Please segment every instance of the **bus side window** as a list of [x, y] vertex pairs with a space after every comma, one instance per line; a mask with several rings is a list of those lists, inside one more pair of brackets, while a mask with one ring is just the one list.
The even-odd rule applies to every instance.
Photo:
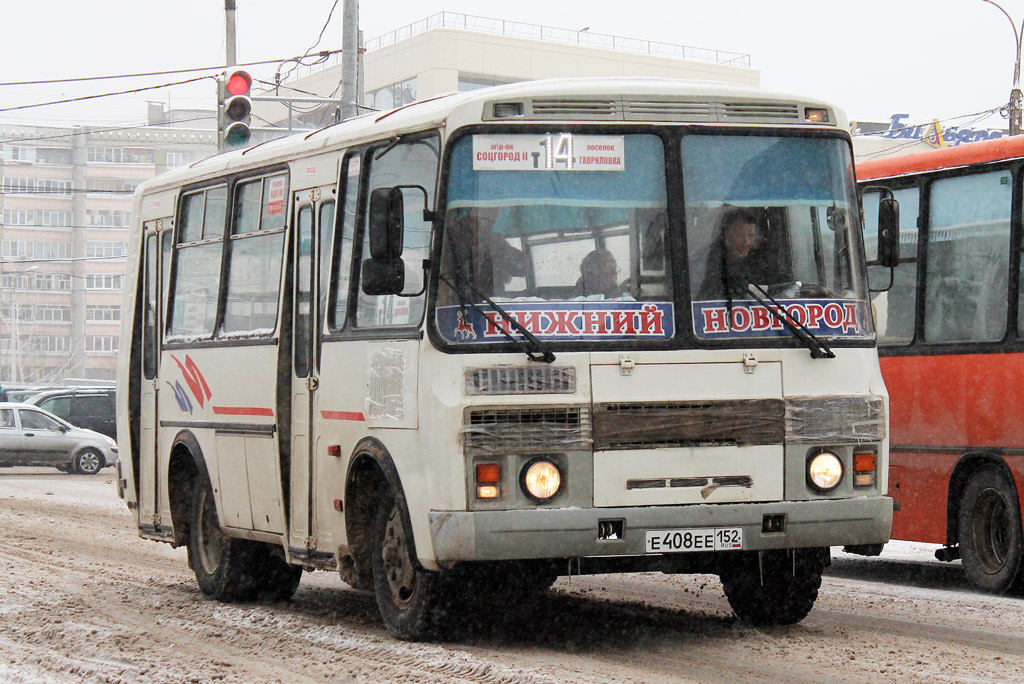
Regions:
[[969, 342], [1002, 340], [1006, 330], [1012, 184], [1010, 171], [997, 171], [938, 180], [933, 182], [930, 195], [925, 308], [925, 341], [930, 342]]
[[212, 335], [216, 321], [226, 209], [226, 186], [223, 185], [183, 195], [178, 214], [177, 250], [175, 260], [174, 289], [171, 302], [169, 334], [193, 337], [208, 337]]
[[329, 280], [331, 268], [332, 252], [331, 248], [334, 241], [334, 232], [336, 204], [333, 200], [327, 200], [320, 205], [318, 214], [319, 234], [320, 241], [318, 254], [319, 264], [319, 284], [320, 289], [318, 330], [323, 330], [323, 323], [329, 291]]
[[[403, 238], [404, 250], [402, 256], [405, 266], [407, 292], [416, 292], [422, 289], [423, 261], [428, 256], [432, 224], [423, 220], [423, 209], [433, 207], [439, 157], [440, 142], [435, 134], [393, 146], [382, 146], [371, 155], [368, 195], [376, 188], [415, 185], [424, 188], [427, 194], [425, 206], [423, 194], [417, 191], [405, 191], [405, 229]], [[360, 328], [417, 325], [421, 322], [424, 309], [424, 296], [405, 297], [397, 295], [376, 296], [364, 294], [360, 285], [357, 304], [356, 323]], [[369, 242], [364, 233], [361, 261], [369, 258]], [[367, 215], [362, 222], [364, 232], [369, 219]]]
[[157, 267], [159, 256], [157, 249], [157, 235], [150, 235], [146, 238], [145, 249], [145, 259], [143, 328], [143, 374], [146, 379], [154, 379], [157, 371], [156, 366], [157, 352], [159, 343], [157, 325], [158, 320], [157, 275]]
[[334, 273], [334, 280], [331, 295], [334, 303], [330, 310], [328, 325], [330, 330], [335, 331], [342, 329], [346, 324], [350, 292], [353, 245], [355, 231], [361, 161], [361, 156], [357, 153], [346, 157], [343, 164], [341, 177], [344, 186], [342, 197], [340, 236], [333, 249], [338, 251]]
[[[913, 339], [915, 331], [918, 260], [918, 221], [920, 201], [920, 192], [918, 186], [894, 190], [893, 195], [900, 205], [900, 226], [899, 263], [893, 275], [893, 286], [888, 292], [871, 292], [872, 305], [879, 342], [892, 345], [909, 344]], [[870, 286], [879, 290], [889, 284], [890, 269], [877, 265], [877, 238], [879, 193], [872, 192], [864, 194], [863, 203], [865, 214], [865, 238]]]
[[285, 215], [288, 193], [288, 179], [285, 173], [239, 183], [236, 187], [234, 199], [233, 230], [228, 242], [228, 258], [226, 298], [222, 327], [222, 333], [272, 334], [276, 324], [284, 246]]

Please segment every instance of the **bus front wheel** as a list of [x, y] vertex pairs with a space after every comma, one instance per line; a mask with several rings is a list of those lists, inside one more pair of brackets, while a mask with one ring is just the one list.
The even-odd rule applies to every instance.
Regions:
[[732, 609], [740, 619], [758, 626], [795, 624], [804, 618], [812, 609], [817, 597], [825, 562], [825, 551], [818, 549], [794, 549], [743, 553], [736, 558], [727, 558], [719, 573], [726, 596]]
[[442, 579], [441, 574], [423, 570], [412, 555], [412, 548], [402, 521], [402, 510], [399, 501], [387, 496], [378, 508], [374, 517], [372, 570], [374, 589], [379, 610], [390, 633], [398, 639], [417, 641], [435, 636], [443, 616]]
[[1012, 483], [996, 467], [985, 467], [972, 475], [961, 496], [958, 520], [961, 557], [965, 573], [972, 585], [981, 590], [999, 593], [1010, 591], [1017, 593], [1024, 589], [1024, 571], [1022, 567], [1022, 530], [1020, 506]]

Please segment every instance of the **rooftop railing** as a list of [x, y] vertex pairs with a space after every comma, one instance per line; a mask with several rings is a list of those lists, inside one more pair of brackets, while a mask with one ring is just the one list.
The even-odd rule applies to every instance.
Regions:
[[[750, 54], [740, 53], [591, 32], [587, 28], [576, 30], [444, 11], [371, 39], [364, 44], [365, 51], [376, 50], [434, 29], [453, 29], [603, 49], [741, 67], [750, 67]], [[339, 62], [342, 56], [338, 52], [326, 62], [312, 66], [300, 67], [290, 74], [292, 79], [303, 77], [327, 65]]]

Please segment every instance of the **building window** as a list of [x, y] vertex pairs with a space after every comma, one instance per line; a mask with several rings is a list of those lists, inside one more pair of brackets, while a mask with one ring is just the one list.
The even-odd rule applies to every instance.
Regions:
[[86, 247], [86, 257], [96, 258], [111, 257], [124, 257], [126, 253], [126, 243], [119, 241], [88, 241]]
[[53, 148], [39, 147], [36, 151], [36, 161], [40, 164], [63, 165], [72, 165], [72, 150], [69, 148]]
[[17, 146], [11, 145], [5, 147], [4, 154], [4, 159], [7, 161], [34, 161], [34, 154], [35, 148], [24, 146]]
[[33, 319], [36, 321], [55, 322], [71, 322], [71, 306], [43, 306], [41, 305], [36, 307]]
[[86, 274], [86, 290], [122, 290], [123, 275], [115, 274]]
[[35, 221], [37, 225], [47, 227], [72, 227], [72, 212], [59, 210], [37, 210]]
[[401, 82], [389, 85], [366, 94], [366, 102], [368, 106], [378, 110], [386, 110], [410, 104], [416, 100], [417, 84], [417, 79], [413, 78]]
[[[15, 304], [13, 313], [15, 318], [20, 321], [29, 321], [33, 320], [33, 310], [31, 306]], [[8, 321], [12, 320], [12, 312], [11, 307], [4, 305], [0, 311], [0, 316], [4, 321]]]
[[4, 194], [36, 194], [59, 195], [71, 195], [71, 180], [43, 179], [15, 177], [3, 177], [2, 187]]
[[190, 156], [188, 152], [166, 152], [166, 164], [168, 168], [173, 168], [189, 164], [190, 160]]
[[7, 258], [67, 259], [71, 257], [72, 251], [72, 245], [68, 242], [40, 242], [9, 240], [3, 240], [2, 245], [2, 257]]
[[71, 290], [71, 275], [52, 273], [36, 273], [34, 278], [31, 282], [31, 289], [42, 290]]
[[3, 214], [5, 225], [36, 225], [36, 210], [30, 209], [11, 209], [5, 208]]
[[109, 353], [118, 351], [118, 337], [106, 335], [88, 335], [85, 341], [85, 352], [92, 352]]
[[130, 211], [116, 210], [86, 210], [86, 225], [89, 227], [101, 227], [124, 228], [128, 227], [130, 223]]
[[92, 162], [98, 162], [122, 164], [154, 164], [154, 150], [150, 148], [120, 147], [89, 147], [87, 151], [87, 161]]
[[41, 353], [66, 353], [71, 351], [71, 337], [64, 335], [35, 335], [30, 338], [29, 347]]
[[121, 307], [117, 305], [87, 305], [86, 310], [86, 320], [98, 322], [107, 321], [121, 321]]
[[98, 179], [89, 179], [87, 183], [87, 188], [90, 193], [111, 193], [128, 194], [133, 193], [141, 181], [135, 180], [102, 178]]
[[482, 88], [489, 87], [517, 82], [516, 80], [501, 80], [481, 78], [477, 78], [466, 76], [460, 74], [458, 80], [458, 92], [466, 92]]

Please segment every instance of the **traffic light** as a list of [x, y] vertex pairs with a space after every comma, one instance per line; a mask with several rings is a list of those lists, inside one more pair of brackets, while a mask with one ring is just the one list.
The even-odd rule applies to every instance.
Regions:
[[232, 149], [245, 146], [251, 138], [250, 119], [252, 104], [249, 94], [252, 83], [252, 79], [249, 73], [243, 70], [236, 70], [225, 75], [221, 82], [219, 109], [219, 138], [222, 149]]

